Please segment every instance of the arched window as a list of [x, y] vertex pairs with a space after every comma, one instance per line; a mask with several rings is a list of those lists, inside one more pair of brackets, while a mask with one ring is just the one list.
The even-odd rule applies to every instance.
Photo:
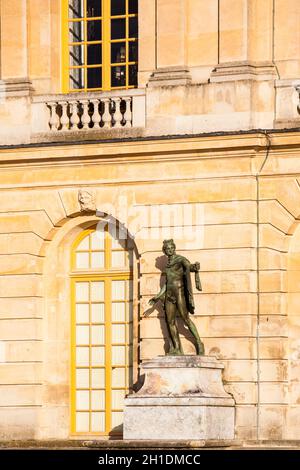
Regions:
[[123, 420], [123, 398], [130, 389], [132, 380], [132, 271], [131, 271], [133, 251], [129, 245], [130, 240], [116, 240], [111, 228], [97, 229], [93, 227], [83, 231], [73, 245], [71, 263], [72, 322], [71, 329], [72, 366], [71, 389], [71, 432], [77, 434], [111, 435], [120, 433]]
[[127, 89], [137, 87], [138, 35], [138, 0], [63, 0], [63, 13], [62, 17], [63, 25], [63, 92], [98, 90]]

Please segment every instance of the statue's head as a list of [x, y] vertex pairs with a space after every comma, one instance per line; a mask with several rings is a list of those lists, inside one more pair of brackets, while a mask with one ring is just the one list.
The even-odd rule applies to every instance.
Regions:
[[78, 199], [80, 206], [82, 212], [92, 212], [96, 210], [95, 201], [95, 194], [92, 192], [86, 190], [80, 189], [78, 193]]
[[164, 240], [163, 243], [162, 250], [165, 255], [170, 256], [174, 254], [176, 249], [176, 246], [173, 239], [168, 239], [170, 240]]

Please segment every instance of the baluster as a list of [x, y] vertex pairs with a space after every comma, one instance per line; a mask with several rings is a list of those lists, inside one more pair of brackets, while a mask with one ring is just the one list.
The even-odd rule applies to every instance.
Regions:
[[132, 127], [132, 113], [131, 108], [132, 98], [130, 97], [124, 97], [123, 99], [126, 103], [126, 109], [124, 115], [125, 124], [124, 127]]
[[110, 99], [108, 98], [104, 98], [101, 100], [104, 104], [104, 111], [102, 116], [102, 120], [104, 124], [104, 126], [102, 127], [106, 128], [111, 127], [111, 119], [112, 121], [111, 115], [109, 111]]
[[100, 127], [101, 117], [100, 113], [99, 112], [99, 101], [98, 99], [94, 99], [90, 101], [93, 103], [94, 111], [92, 117], [92, 121], [94, 124], [94, 129], [98, 128]]
[[90, 117], [89, 112], [88, 114], [89, 108], [89, 100], [81, 100], [81, 103], [83, 107], [83, 113], [81, 119], [81, 121], [83, 125], [83, 129], [89, 129]]
[[70, 106], [70, 110], [71, 114], [70, 118], [71, 128], [73, 130], [77, 130], [78, 128], [78, 124], [80, 123], [80, 119], [78, 113], [78, 102], [75, 100], [69, 102]]
[[61, 131], [65, 131], [69, 130], [69, 118], [67, 113], [67, 109], [68, 103], [69, 102], [63, 101], [58, 103], [62, 106], [62, 115], [60, 119], [60, 123], [62, 127]]
[[59, 118], [56, 111], [57, 105], [57, 103], [55, 102], [47, 103], [47, 105], [51, 108], [50, 111], [50, 117], [49, 122], [51, 132], [52, 131], [57, 131], [59, 126]]
[[115, 112], [113, 117], [114, 119], [114, 127], [116, 128], [120, 128], [121, 126], [122, 128], [121, 123], [123, 117], [121, 112], [120, 109], [121, 98], [114, 98], [115, 108]]

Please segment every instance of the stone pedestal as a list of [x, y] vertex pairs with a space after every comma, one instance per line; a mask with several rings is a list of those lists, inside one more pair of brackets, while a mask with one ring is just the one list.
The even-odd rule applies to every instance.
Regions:
[[222, 371], [224, 367], [215, 357], [199, 356], [160, 356], [148, 362], [145, 362], [142, 366], [145, 377], [144, 386], [136, 393], [128, 396], [125, 400], [124, 423], [124, 440], [205, 440], [214, 439], [230, 440], [234, 438], [234, 399], [225, 392], [222, 381]]

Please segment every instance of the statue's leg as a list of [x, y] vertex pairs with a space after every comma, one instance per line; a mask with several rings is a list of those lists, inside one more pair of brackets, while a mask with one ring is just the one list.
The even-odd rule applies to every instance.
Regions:
[[182, 348], [177, 327], [176, 324], [176, 315], [177, 311], [176, 304], [173, 303], [167, 300], [166, 299], [165, 306], [166, 318], [167, 326], [170, 336], [173, 348], [169, 350], [169, 354], [175, 355], [178, 354], [183, 354]]
[[204, 345], [199, 336], [196, 326], [191, 319], [189, 315], [189, 313], [187, 309], [184, 296], [180, 293], [179, 295], [178, 302], [178, 310], [184, 322], [194, 337], [196, 341], [196, 351], [197, 355], [203, 355], [205, 354]]

